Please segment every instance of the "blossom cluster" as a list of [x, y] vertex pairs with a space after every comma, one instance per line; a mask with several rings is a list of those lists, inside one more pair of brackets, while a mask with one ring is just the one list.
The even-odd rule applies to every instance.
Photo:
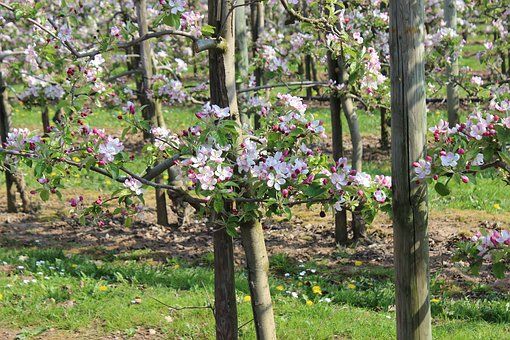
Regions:
[[448, 122], [442, 120], [430, 130], [434, 137], [434, 142], [430, 146], [426, 157], [413, 163], [414, 172], [418, 180], [423, 180], [429, 178], [436, 180], [442, 175], [451, 176], [457, 174], [464, 183], [469, 182], [469, 175], [496, 162], [502, 162], [508, 166], [509, 162], [508, 156], [510, 145], [509, 137], [510, 125], [510, 116], [503, 118], [495, 114], [476, 111], [468, 117], [466, 122], [450, 127]]

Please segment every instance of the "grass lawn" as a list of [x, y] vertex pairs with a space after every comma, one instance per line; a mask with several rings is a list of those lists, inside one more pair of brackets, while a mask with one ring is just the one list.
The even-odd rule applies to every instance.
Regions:
[[[211, 301], [213, 278], [212, 270], [207, 264], [200, 266], [170, 260], [164, 264], [153, 263], [139, 253], [111, 255], [97, 260], [86, 256], [66, 254], [58, 250], [37, 250], [33, 249], [13, 250], [3, 248], [0, 252], [0, 327], [19, 330], [29, 337], [53, 328], [64, 331], [93, 332], [98, 336], [119, 332], [126, 336], [135, 334], [138, 327], [152, 329], [170, 339], [180, 337], [205, 339], [214, 337], [214, 320], [210, 308], [174, 310], [168, 307], [207, 306]], [[293, 264], [282, 255], [272, 258], [274, 273], [271, 282], [279, 339], [330, 339], [334, 337], [360, 339], [395, 339], [392, 275], [391, 271], [361, 266], [359, 272], [348, 277], [330, 272], [314, 263], [307, 263], [301, 266]], [[510, 313], [507, 308], [509, 298], [494, 293], [485, 300], [454, 300], [446, 290], [439, 292], [437, 283], [433, 283], [433, 291], [434, 339], [506, 339], [510, 331]], [[248, 323], [240, 329], [241, 339], [255, 339], [245, 275], [242, 271], [237, 273], [239, 324]], [[313, 294], [318, 286], [322, 294]], [[289, 278], [279, 273], [289, 272]], [[298, 297], [293, 297], [289, 292], [296, 293]], [[343, 282], [333, 285], [332, 281]]]

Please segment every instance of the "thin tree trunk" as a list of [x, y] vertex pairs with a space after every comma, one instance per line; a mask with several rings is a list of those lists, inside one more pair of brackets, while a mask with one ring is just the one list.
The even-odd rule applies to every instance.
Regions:
[[270, 292], [268, 276], [269, 272], [269, 261], [265, 244], [262, 226], [259, 221], [248, 221], [241, 226], [241, 236], [242, 242], [246, 256], [248, 268], [248, 278], [251, 297], [251, 302], [253, 313], [256, 333], [259, 340], [269, 340], [276, 339], [276, 330], [274, 318], [273, 307]]
[[[311, 55], [307, 54], [306, 56], [305, 54], [305, 79], [309, 81], [313, 80], [312, 79], [312, 69], [311, 71], [312, 65], [312, 60]], [[306, 96], [307, 100], [310, 100], [312, 96], [312, 89], [311, 87], [307, 87], [306, 90]]]
[[[334, 92], [330, 96], [330, 108], [332, 131], [332, 146], [333, 158], [335, 162], [340, 158], [343, 157], [342, 124], [341, 117], [341, 100]], [[346, 243], [348, 240], [346, 211], [343, 210], [339, 212], [335, 211], [334, 213], [335, 225], [335, 243]], [[339, 83], [339, 70], [337, 61], [333, 57], [331, 51], [328, 51], [327, 55], [328, 65], [328, 71], [329, 79], [335, 82]]]
[[[248, 43], [247, 30], [247, 26], [246, 21], [247, 17], [246, 12], [245, 0], [238, 0], [236, 3], [237, 6], [235, 10], [235, 31], [237, 55], [236, 61], [237, 79], [238, 84], [248, 81], [249, 65]], [[245, 124], [250, 125], [250, 120], [248, 114], [241, 114], [241, 121]]]
[[242, 80], [246, 80], [248, 76], [249, 67], [248, 44], [247, 38], [246, 11], [245, 0], [238, 0], [236, 3], [237, 6], [235, 10], [235, 20], [236, 42], [237, 50], [238, 54], [236, 67], [239, 72], [239, 75]]
[[[0, 128], [1, 146], [5, 143], [7, 139], [7, 135], [10, 130], [11, 117], [10, 108], [8, 102], [8, 96], [4, 79], [2, 74], [0, 71]], [[14, 184], [14, 176], [11, 172], [11, 168], [9, 164], [4, 163], [5, 171], [6, 188], [7, 208], [7, 212], [17, 212], [16, 201], [16, 192]]]
[[[358, 171], [362, 171], [362, 160], [363, 148], [357, 113], [356, 112], [351, 98], [345, 95], [341, 95], [341, 100], [343, 111], [346, 117], [350, 133], [352, 145], [352, 168]], [[340, 75], [340, 84], [345, 84], [348, 88], [348, 74], [344, 64], [344, 59], [342, 55], [338, 60], [339, 69]]]
[[[161, 107], [153, 97], [152, 93], [153, 63], [152, 49], [149, 40], [145, 40], [139, 44], [140, 52], [140, 66], [142, 76], [140, 98], [141, 104], [146, 106], [142, 112], [144, 119], [149, 121], [151, 126], [158, 125], [163, 120]], [[155, 189], [157, 219], [157, 223], [161, 225], [168, 225], [168, 218], [167, 205], [165, 191], [161, 189]], [[147, 4], [146, 0], [136, 0], [135, 3], [139, 35], [142, 36], [148, 33], [147, 8]], [[144, 139], [151, 139], [150, 133], [144, 131]], [[162, 180], [160, 176], [155, 181], [160, 183]]]
[[[223, 108], [229, 107], [233, 119], [239, 119], [237, 103], [235, 76], [235, 40], [234, 15], [226, 16], [233, 4], [231, 0], [208, 0], [208, 24], [214, 27], [224, 41], [226, 49], [209, 49], [209, 74], [211, 103]], [[236, 340], [238, 336], [237, 311], [234, 279], [233, 242], [232, 238], [227, 232], [225, 228], [214, 223], [215, 216], [210, 216], [214, 227], [214, 235], [213, 239], [214, 251], [215, 286], [215, 302], [216, 338], [220, 340]], [[226, 207], [227, 212], [230, 207]]]
[[47, 103], [42, 110], [41, 112], [42, 124], [43, 130], [43, 134], [47, 134], [50, 130], [49, 110]]
[[[251, 25], [252, 35], [253, 55], [255, 56], [257, 52], [257, 48], [259, 47], [258, 42], [259, 39], [264, 30], [265, 22], [265, 11], [264, 2], [251, 2]], [[261, 86], [263, 83], [263, 70], [260, 66], [255, 69], [254, 73], [255, 79], [255, 86]], [[259, 116], [255, 114], [254, 119], [254, 125], [255, 129], [260, 128]]]
[[388, 125], [387, 108], [383, 106], [379, 106], [380, 113], [380, 117], [381, 123], [380, 121], [381, 133], [380, 131], [381, 137], [380, 142], [382, 151], [383, 150], [389, 150], [390, 148], [389, 126]]
[[[156, 125], [155, 104], [151, 94], [152, 88], [152, 79], [153, 75], [152, 60], [152, 50], [149, 40], [144, 40], [139, 44], [140, 64], [142, 79], [141, 83], [140, 96], [141, 104], [146, 106], [142, 111], [143, 118], [148, 121], [149, 121], [152, 126]], [[139, 37], [148, 34], [147, 7], [147, 0], [135, 0], [138, 29]], [[144, 139], [150, 139], [150, 135], [148, 132], [144, 132]]]
[[12, 178], [15, 184], [21, 200], [22, 202], [22, 211], [25, 212], [30, 212], [31, 209], [30, 204], [29, 195], [26, 189], [26, 186], [24, 178], [22, 174], [18, 171], [16, 171], [12, 176]]
[[431, 320], [429, 297], [429, 254], [427, 221], [428, 209], [427, 186], [425, 182], [418, 182], [412, 179], [412, 163], [425, 156], [427, 123], [424, 60], [424, 0], [393, 0], [389, 2], [390, 34], [391, 101], [392, 115], [392, 170], [394, 249], [396, 284], [396, 302], [397, 340], [432, 339]]
[[[455, 126], [459, 121], [459, 97], [457, 81], [459, 74], [459, 69], [457, 53], [454, 48], [448, 55], [450, 59], [447, 63], [446, 67], [447, 85], [447, 105], [448, 119], [450, 127]], [[444, 7], [444, 12], [446, 24], [447, 27], [457, 31], [457, 14], [455, 4], [455, 0], [445, 0]]]

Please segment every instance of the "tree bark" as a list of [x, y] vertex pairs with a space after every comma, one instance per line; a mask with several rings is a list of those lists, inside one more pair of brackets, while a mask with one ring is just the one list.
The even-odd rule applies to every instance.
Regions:
[[[156, 125], [155, 104], [151, 93], [153, 72], [152, 65], [152, 50], [149, 40], [144, 40], [139, 44], [140, 64], [142, 78], [140, 92], [140, 96], [141, 104], [146, 106], [142, 111], [143, 118], [148, 121], [149, 121], [152, 126]], [[138, 29], [139, 37], [148, 34], [147, 8], [147, 4], [146, 0], [135, 0]], [[144, 139], [150, 139], [150, 135], [148, 132], [144, 132]]]
[[41, 112], [42, 124], [43, 130], [43, 134], [46, 135], [50, 130], [50, 126], [49, 111], [48, 104], [46, 104], [43, 108]]
[[[343, 156], [342, 126], [341, 115], [342, 106], [340, 98], [333, 92], [330, 96], [330, 110], [332, 130], [332, 152], [334, 161], [336, 161]], [[348, 240], [346, 210], [339, 211], [341, 212], [334, 211], [335, 227], [335, 243], [345, 244]], [[332, 55], [331, 51], [328, 51], [327, 55], [329, 79], [338, 83], [339, 79], [338, 75], [339, 71], [337, 60]]]
[[390, 136], [389, 130], [387, 112], [387, 108], [382, 106], [379, 107], [380, 113], [380, 117], [381, 123], [380, 121], [381, 133], [380, 131], [381, 137], [380, 142], [382, 151], [383, 150], [389, 150], [390, 148], [390, 139], [389, 134]]
[[[162, 115], [161, 107], [153, 97], [152, 91], [153, 75], [153, 62], [152, 49], [149, 41], [145, 40], [139, 44], [140, 54], [140, 65], [142, 78], [140, 92], [140, 103], [146, 107], [142, 110], [143, 118], [149, 121], [152, 127], [153, 125], [162, 126], [158, 124], [163, 120]], [[168, 225], [168, 218], [167, 205], [165, 191], [161, 189], [155, 189], [157, 219], [157, 223], [161, 225]], [[146, 0], [136, 0], [135, 3], [138, 27], [139, 35], [142, 36], [148, 33], [147, 6]], [[148, 140], [151, 139], [151, 134], [144, 131], [144, 139]], [[155, 181], [159, 183], [163, 180], [159, 176]]]
[[239, 71], [239, 75], [242, 80], [246, 80], [248, 76], [249, 67], [248, 44], [247, 38], [246, 11], [245, 0], [238, 0], [236, 3], [237, 6], [235, 10], [235, 20], [236, 42], [237, 50], [238, 54], [237, 61], [237, 70]]
[[[11, 120], [11, 116], [10, 109], [8, 101], [8, 95], [5, 82], [3, 78], [2, 72], [0, 72], [0, 129], [1, 145], [6, 142], [8, 134], [10, 130]], [[16, 192], [14, 184], [14, 176], [11, 172], [11, 168], [9, 164], [5, 163], [4, 162], [5, 172], [7, 207], [7, 212], [17, 212], [16, 199]]]
[[[459, 69], [457, 53], [453, 48], [448, 55], [450, 61], [447, 60], [446, 68], [447, 84], [447, 105], [448, 119], [450, 127], [455, 126], [459, 121], [459, 97], [457, 81], [459, 74]], [[447, 27], [457, 31], [457, 14], [455, 4], [455, 0], [445, 0], [444, 7], [444, 12], [446, 24]]]
[[276, 330], [268, 277], [269, 271], [269, 261], [264, 239], [264, 235], [261, 223], [258, 221], [248, 221], [241, 226], [241, 237], [247, 261], [249, 286], [251, 295], [251, 302], [253, 313], [256, 333], [259, 340], [271, 340], [276, 339]]
[[392, 158], [394, 251], [396, 282], [396, 298], [397, 338], [401, 340], [432, 339], [429, 295], [429, 255], [427, 221], [428, 209], [427, 188], [426, 183], [413, 181], [412, 163], [425, 156], [427, 123], [424, 66], [424, 0], [393, 0], [389, 2], [390, 34], [391, 103], [392, 113]]
[[[231, 0], [208, 0], [208, 24], [214, 27], [217, 33], [224, 42], [225, 49], [209, 49], [209, 75], [211, 104], [215, 104], [222, 108], [229, 107], [233, 119], [239, 119], [236, 93], [235, 70], [235, 64], [234, 15], [227, 15], [233, 4]], [[215, 302], [216, 338], [222, 340], [238, 339], [237, 311], [234, 278], [233, 245], [233, 239], [228, 234], [225, 228], [214, 223], [215, 216], [210, 216], [214, 226], [214, 235], [213, 239], [214, 249], [215, 287]], [[227, 212], [230, 207], [226, 207]]]
[[[255, 56], [259, 47], [258, 42], [259, 39], [264, 30], [265, 22], [265, 11], [264, 2], [251, 2], [251, 19], [252, 41], [253, 56]], [[262, 67], [258, 66], [254, 71], [255, 81], [255, 86], [261, 86], [263, 83], [263, 71]], [[255, 129], [260, 128], [259, 116], [254, 114], [254, 125]]]
[[[358, 117], [356, 112], [351, 98], [345, 95], [341, 95], [340, 97], [343, 111], [346, 117], [350, 133], [352, 145], [352, 168], [358, 171], [362, 171], [362, 158], [363, 150], [362, 139], [359, 126]], [[348, 74], [344, 62], [344, 57], [342, 56], [338, 58], [339, 72], [339, 76], [340, 84], [345, 84], [348, 88]]]

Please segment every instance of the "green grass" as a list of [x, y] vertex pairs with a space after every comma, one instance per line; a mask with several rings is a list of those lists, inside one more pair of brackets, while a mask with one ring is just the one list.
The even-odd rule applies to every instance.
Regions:
[[[137, 252], [129, 254], [102, 256], [100, 261], [87, 256], [64, 254], [61, 250], [10, 249], [0, 248], [0, 263], [14, 266], [12, 273], [0, 272], [0, 327], [21, 330], [28, 334], [51, 328], [62, 330], [85, 332], [93, 330], [98, 336], [118, 331], [126, 335], [133, 334], [137, 327], [156, 329], [170, 339], [178, 337], [214, 338], [214, 319], [209, 309], [170, 311], [168, 307], [207, 306], [212, 295], [213, 275], [210, 267], [191, 266], [174, 259], [165, 264], [156, 264], [146, 260], [150, 253]], [[274, 272], [271, 282], [279, 339], [329, 339], [335, 336], [357, 339], [391, 339], [395, 338], [392, 273], [390, 269], [362, 265], [353, 273], [332, 270], [315, 263], [297, 264], [282, 254], [271, 259]], [[507, 307], [509, 297], [488, 292], [487, 300], [455, 300], [448, 296], [448, 288], [433, 280], [432, 293], [439, 294], [440, 300], [432, 305], [435, 339], [504, 339], [510, 330], [510, 312]], [[252, 318], [250, 304], [243, 299], [248, 295], [245, 273], [237, 272], [236, 279], [240, 325]], [[241, 339], [255, 339], [252, 323], [241, 328]], [[314, 284], [321, 287], [322, 295], [316, 295], [311, 291]], [[299, 298], [294, 298], [285, 291], [297, 292]], [[325, 297], [332, 298], [331, 302], [320, 301]], [[348, 283], [354, 284], [356, 288], [348, 288]], [[314, 301], [307, 305], [306, 300]]]

